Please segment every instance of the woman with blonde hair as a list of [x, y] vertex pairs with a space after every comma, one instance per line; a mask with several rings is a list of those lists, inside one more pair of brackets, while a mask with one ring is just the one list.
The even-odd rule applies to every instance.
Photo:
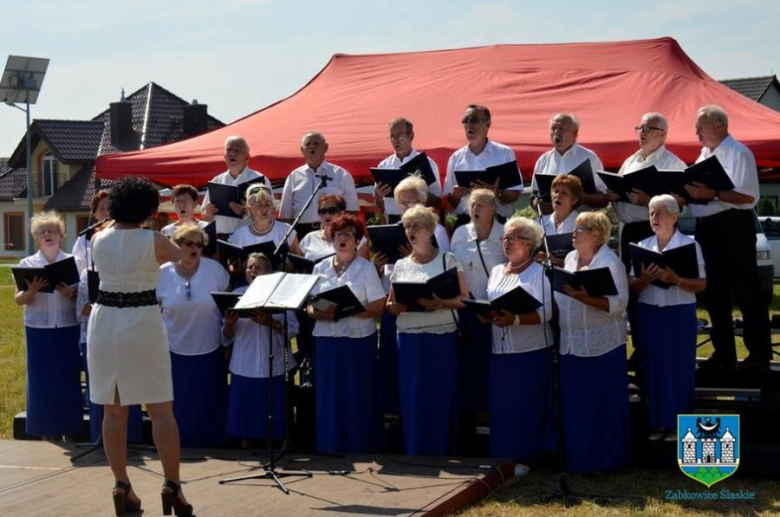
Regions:
[[412, 247], [412, 253], [396, 263], [390, 278], [392, 282], [424, 282], [448, 270], [456, 269], [460, 291], [458, 295], [447, 299], [436, 297], [416, 300], [424, 312], [411, 312], [408, 306], [397, 302], [392, 285], [386, 309], [397, 317], [398, 347], [399, 397], [404, 439], [407, 455], [446, 455], [450, 450], [450, 427], [457, 413], [457, 327], [454, 312], [464, 307], [462, 299], [469, 296], [462, 267], [453, 254], [441, 251], [433, 246], [431, 240], [437, 225], [437, 218], [430, 210], [422, 206], [416, 206], [407, 210], [401, 218], [408, 239]]
[[611, 471], [627, 465], [630, 455], [630, 446], [625, 311], [628, 301], [628, 284], [625, 268], [619, 258], [608, 246], [611, 228], [608, 218], [602, 212], [583, 212], [577, 217], [573, 235], [574, 250], [565, 257], [565, 269], [570, 272], [607, 268], [617, 289], [617, 295], [593, 296], [583, 287], [577, 289], [568, 284], [564, 286], [565, 294], [555, 296], [560, 312], [560, 368], [563, 428], [568, 469], [572, 471]]
[[182, 249], [181, 259], [161, 266], [160, 279], [156, 290], [168, 336], [171, 360], [174, 399], [173, 410], [180, 427], [180, 439], [183, 447], [213, 447], [223, 445], [227, 397], [227, 368], [221, 344], [222, 317], [211, 296], [211, 292], [224, 292], [228, 289], [229, 275], [219, 262], [202, 256], [202, 251], [208, 243], [208, 234], [194, 223], [187, 223], [176, 228], [172, 235], [172, 241]]
[[[80, 381], [81, 361], [79, 348], [80, 328], [76, 316], [76, 287], [60, 283], [50, 292], [41, 292], [50, 285], [46, 279], [37, 276], [31, 281], [27, 280], [27, 289], [16, 292], [15, 300], [18, 305], [24, 306], [24, 318], [27, 365], [26, 433], [30, 435], [58, 439], [65, 435], [77, 435], [83, 431], [83, 404]], [[21, 260], [18, 267], [42, 267], [72, 256], [60, 250], [65, 234], [65, 224], [55, 212], [43, 212], [34, 216], [30, 222], [31, 236], [36, 239], [40, 251]]]

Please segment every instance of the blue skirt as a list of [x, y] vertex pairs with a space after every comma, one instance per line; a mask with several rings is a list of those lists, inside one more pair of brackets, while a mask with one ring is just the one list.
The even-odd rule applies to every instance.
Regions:
[[587, 471], [609, 472], [627, 465], [630, 459], [630, 418], [629, 414], [626, 348], [624, 344], [609, 352], [598, 357], [579, 357], [571, 355], [563, 355], [560, 362], [564, 436], [566, 448], [567, 468], [570, 472]]
[[379, 387], [380, 413], [399, 413], [400, 409], [398, 394], [398, 373], [397, 342], [396, 317], [389, 313], [385, 312], [381, 319], [378, 368], [379, 372]]
[[79, 435], [83, 430], [83, 398], [81, 388], [81, 373], [82, 363], [79, 350], [80, 326], [60, 328], [39, 328], [25, 327], [26, 335], [27, 368], [26, 433], [33, 436], [46, 436]]
[[375, 333], [364, 338], [328, 337], [315, 337], [316, 348], [315, 383], [316, 407], [317, 449], [322, 452], [332, 453], [337, 452], [351, 453], [370, 452], [374, 447], [379, 415], [376, 402], [377, 337]]
[[227, 370], [222, 346], [207, 354], [190, 356], [182, 355], [171, 352], [171, 362], [174, 397], [173, 408], [178, 425], [182, 447], [209, 447], [220, 446], [224, 443], [227, 400]]
[[[82, 355], [84, 372], [86, 372], [86, 401], [88, 405], [90, 418], [90, 438], [92, 442], [96, 442], [102, 435], [102, 425], [104, 414], [103, 406], [93, 403], [89, 398], [89, 376], [87, 360], [87, 343], [79, 343], [79, 347]], [[141, 405], [135, 405], [129, 407], [128, 424], [128, 442], [139, 443], [143, 441], [143, 425]]]
[[403, 435], [407, 455], [447, 455], [450, 451], [450, 445], [453, 441], [451, 434], [456, 415], [457, 380], [458, 368], [457, 334], [414, 334], [398, 333], [399, 392]]
[[690, 304], [662, 307], [640, 303], [637, 307], [637, 329], [642, 346], [641, 353], [645, 379], [645, 391], [649, 412], [649, 428], [677, 429], [677, 414], [689, 413], [692, 408], [695, 389], [695, 370], [697, 335], [698, 327], [695, 304]]
[[[268, 393], [269, 385], [268, 378], [251, 378], [231, 373], [227, 419], [227, 435], [243, 438], [268, 439]], [[273, 439], [280, 439], [284, 437], [286, 425], [285, 414], [285, 395], [284, 374], [273, 377], [272, 393], [273, 401]]]
[[542, 453], [549, 430], [549, 414], [553, 404], [550, 352], [547, 348], [524, 353], [502, 354], [492, 354], [490, 382], [490, 434], [491, 456], [524, 460], [534, 459]]
[[458, 411], [487, 412], [490, 406], [489, 398], [490, 390], [489, 374], [491, 365], [492, 345], [492, 330], [490, 324], [484, 325], [477, 320], [476, 313], [471, 307], [459, 311], [460, 324], [468, 345], [459, 347], [459, 371], [458, 384], [459, 388], [458, 405]]

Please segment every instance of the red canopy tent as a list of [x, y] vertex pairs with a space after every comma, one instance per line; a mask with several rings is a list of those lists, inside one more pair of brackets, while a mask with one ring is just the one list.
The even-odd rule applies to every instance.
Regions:
[[501, 45], [453, 50], [355, 56], [338, 54], [310, 82], [293, 95], [215, 131], [188, 140], [143, 151], [98, 157], [97, 176], [113, 180], [132, 173], [169, 185], [186, 182], [201, 186], [224, 169], [222, 144], [228, 135], [243, 135], [254, 152], [249, 165], [278, 181], [304, 162], [299, 149], [302, 136], [313, 129], [324, 133], [330, 146], [327, 159], [348, 169], [356, 178], [368, 178], [368, 169], [392, 152], [387, 137], [387, 122], [398, 115], [407, 117], [415, 124], [415, 146], [436, 160], [444, 172], [449, 154], [466, 144], [460, 120], [466, 105], [473, 103], [488, 105], [493, 117], [490, 137], [515, 149], [523, 175], [529, 178], [538, 155], [550, 148], [547, 120], [558, 111], [576, 112], [582, 122], [578, 141], [597, 152], [607, 168], [617, 168], [638, 146], [634, 127], [646, 111], [664, 112], [670, 125], [668, 146], [686, 162], [694, 161], [701, 147], [694, 133], [695, 112], [700, 105], [719, 104], [729, 113], [731, 134], [751, 148], [760, 167], [780, 167], [780, 115], [718, 83], [697, 66], [672, 38], [620, 42], [536, 45]]

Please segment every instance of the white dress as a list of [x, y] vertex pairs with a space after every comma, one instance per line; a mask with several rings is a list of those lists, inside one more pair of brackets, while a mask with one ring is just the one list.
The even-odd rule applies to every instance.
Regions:
[[[171, 368], [167, 334], [158, 305], [119, 308], [95, 304], [90, 315], [87, 339], [87, 355], [90, 374], [90, 399], [97, 404], [113, 404], [115, 389], [119, 394], [119, 400], [123, 406], [145, 403], [159, 403], [173, 400]], [[92, 242], [92, 259], [100, 275], [100, 291], [130, 293], [156, 290], [161, 269], [155, 257], [154, 232], [145, 229], [119, 230], [112, 228], [96, 234]]]

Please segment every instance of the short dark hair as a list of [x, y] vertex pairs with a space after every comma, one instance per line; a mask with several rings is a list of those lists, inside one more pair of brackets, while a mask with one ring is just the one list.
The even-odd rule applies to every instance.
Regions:
[[491, 114], [489, 110], [486, 106], [482, 105], [475, 104], [471, 104], [467, 106], [467, 110], [471, 110], [478, 111], [484, 114], [486, 121], [490, 121], [491, 119]]
[[346, 204], [345, 200], [342, 196], [334, 194], [326, 194], [321, 196], [318, 200], [318, 208], [329, 202], [334, 203], [340, 211], [346, 211]]
[[174, 186], [171, 192], [171, 200], [174, 201], [178, 197], [182, 195], [189, 195], [195, 203], [198, 198], [198, 192], [196, 188], [191, 185], [187, 184], [180, 184], [175, 186]]
[[110, 215], [117, 222], [135, 224], [141, 224], [151, 216], [159, 208], [159, 193], [149, 181], [141, 177], [130, 176], [119, 181], [112, 189], [110, 195], [111, 202]]
[[361, 241], [365, 233], [364, 227], [362, 221], [356, 216], [348, 213], [337, 215], [337, 217], [333, 220], [331, 227], [331, 235], [334, 236], [337, 231], [341, 231], [351, 227], [355, 229], [355, 238], [358, 243]]
[[97, 209], [100, 201], [105, 198], [110, 196], [109, 190], [101, 189], [96, 192], [92, 199], [91, 204], [91, 212], [94, 213]]
[[413, 126], [412, 122], [407, 119], [403, 117], [398, 117], [391, 120], [389, 124], [388, 129], [399, 125], [403, 125], [405, 129], [405, 134], [409, 134], [413, 133]]

